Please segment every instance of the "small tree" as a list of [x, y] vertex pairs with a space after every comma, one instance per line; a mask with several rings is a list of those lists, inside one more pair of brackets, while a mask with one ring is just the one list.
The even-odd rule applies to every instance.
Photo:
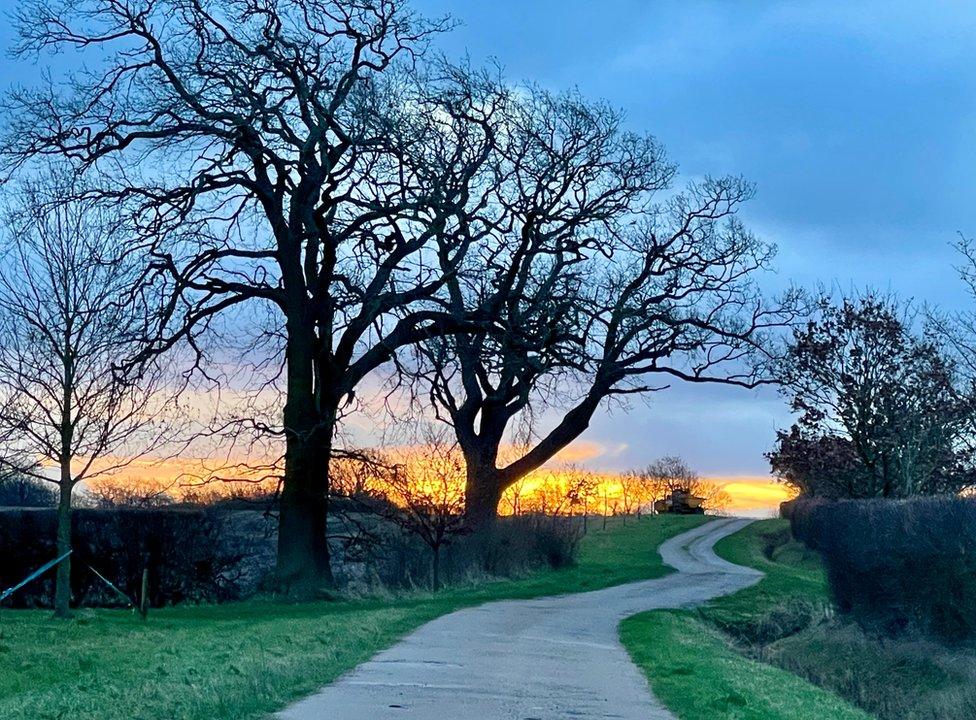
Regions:
[[464, 532], [464, 467], [463, 458], [453, 445], [446, 443], [438, 436], [431, 436], [426, 444], [414, 451], [415, 457], [406, 457], [404, 462], [391, 466], [382, 481], [382, 493], [389, 502], [385, 516], [404, 530], [420, 538], [431, 551], [431, 584], [434, 591], [441, 589], [440, 566], [442, 549]]
[[581, 511], [584, 522], [583, 526], [584, 534], [588, 529], [588, 515], [591, 504], [598, 496], [600, 482], [597, 476], [590, 472], [579, 468], [570, 468], [567, 472], [567, 482], [566, 497], [573, 511]]
[[562, 470], [547, 469], [533, 474], [531, 478], [535, 480], [532, 491], [529, 504], [532, 512], [553, 517], [569, 513], [577, 496], [574, 489], [573, 473]]
[[639, 482], [645, 488], [651, 502], [665, 499], [675, 492], [679, 492], [701, 498], [703, 509], [715, 511], [724, 509], [731, 501], [729, 495], [716, 484], [703, 479], [679, 456], [665, 456], [651, 463], [646, 469], [632, 474], [640, 478]]
[[507, 503], [512, 515], [519, 516], [523, 514], [524, 510], [524, 503], [527, 493], [527, 478], [522, 478], [508, 488], [503, 496], [503, 500]]
[[651, 497], [645, 477], [640, 473], [629, 472], [621, 475], [618, 481], [620, 491], [619, 494], [621, 507], [624, 515], [639, 514], [640, 508]]
[[[6, 218], [7, 250], [0, 265], [0, 332], [5, 340], [0, 347], [0, 461], [9, 470], [58, 486], [57, 553], [62, 556], [71, 550], [72, 493], [79, 483], [116, 470], [157, 445], [164, 435], [156, 399], [162, 385], [160, 367], [127, 364], [140, 348], [151, 313], [132, 291], [140, 272], [133, 258], [116, 253], [124, 226], [119, 217], [102, 206], [76, 199], [78, 189], [54, 173], [42, 180], [28, 183]], [[70, 557], [58, 565], [55, 595], [55, 615], [65, 618], [70, 612]], [[57, 468], [54, 479], [45, 472], [47, 467]]]

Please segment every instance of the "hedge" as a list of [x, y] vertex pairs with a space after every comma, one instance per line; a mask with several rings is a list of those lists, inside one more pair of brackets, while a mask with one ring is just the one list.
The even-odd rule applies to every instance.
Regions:
[[976, 500], [953, 497], [931, 497], [906, 500], [849, 500], [843, 501], [801, 500], [789, 509], [794, 536], [822, 555], [834, 600], [839, 610], [854, 617], [863, 627], [889, 633], [916, 630], [950, 640], [963, 640], [976, 637]]
[[[261, 514], [199, 509], [143, 509], [75, 509], [73, 516], [72, 594], [75, 605], [112, 605], [127, 604], [94, 571], [108, 579], [135, 601], [138, 597], [143, 571], [149, 569], [149, 604], [156, 606], [186, 602], [235, 600], [251, 592], [262, 579], [262, 534], [251, 527], [260, 522]], [[54, 556], [56, 516], [54, 509], [0, 509], [0, 589], [12, 586]], [[16, 607], [48, 606], [52, 595], [53, 571], [17, 592], [4, 604]]]

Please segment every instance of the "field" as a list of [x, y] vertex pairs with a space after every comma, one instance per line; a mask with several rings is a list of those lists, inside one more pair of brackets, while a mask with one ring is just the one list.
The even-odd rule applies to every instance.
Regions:
[[68, 717], [80, 720], [242, 720], [261, 717], [337, 677], [428, 620], [461, 607], [496, 599], [523, 598], [594, 589], [663, 575], [668, 571], [654, 550], [664, 539], [698, 525], [703, 518], [648, 517], [625, 524], [613, 520], [606, 531], [592, 530], [583, 540], [577, 565], [563, 570], [538, 572], [528, 577], [449, 589], [439, 594], [417, 593], [380, 598], [291, 605], [260, 601], [213, 606], [176, 607], [154, 612], [145, 623], [128, 611], [82, 610], [74, 620], [57, 622], [45, 611], [0, 611], [0, 716], [7, 720], [43, 720]]
[[647, 675], [655, 692], [681, 720], [724, 718], [739, 720], [796, 720], [881, 718], [885, 720], [962, 720], [976, 717], [976, 655], [971, 648], [948, 648], [920, 638], [877, 638], [831, 613], [826, 582], [818, 558], [790, 539], [786, 522], [773, 520], [756, 523], [717, 544], [716, 551], [725, 559], [762, 570], [767, 575], [758, 585], [693, 611], [659, 611], [627, 619], [621, 626], [621, 639]]

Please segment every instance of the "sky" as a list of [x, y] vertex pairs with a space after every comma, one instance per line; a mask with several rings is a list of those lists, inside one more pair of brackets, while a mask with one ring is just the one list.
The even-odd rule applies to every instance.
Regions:
[[[777, 274], [763, 281], [772, 290], [790, 283], [847, 290], [871, 287], [952, 309], [967, 307], [967, 298], [952, 266], [958, 261], [951, 246], [959, 233], [976, 236], [976, 43], [976, 4], [961, 2], [671, 2], [643, 0], [504, 0], [478, 1], [420, 0], [413, 5], [427, 15], [451, 14], [461, 25], [438, 43], [452, 57], [468, 56], [476, 63], [496, 59], [512, 80], [533, 82], [552, 90], [577, 88], [588, 97], [605, 99], [625, 112], [631, 128], [656, 135], [688, 180], [703, 175], [740, 174], [756, 184], [757, 193], [742, 214], [754, 233], [778, 245]], [[775, 391], [745, 391], [730, 387], [676, 387], [598, 418], [587, 433], [592, 464], [611, 469], [633, 467], [667, 452], [682, 455], [708, 475], [767, 475], [764, 454], [772, 444], [776, 428], [789, 425], [789, 415]]]
[[[976, 206], [972, 178], [976, 157], [976, 4], [961, 2], [668, 2], [652, 0], [414, 0], [413, 5], [421, 14], [451, 14], [461, 25], [437, 42], [452, 57], [468, 56], [476, 64], [495, 59], [513, 81], [527, 81], [555, 91], [577, 87], [587, 97], [606, 100], [625, 111], [630, 128], [657, 136], [688, 181], [705, 174], [740, 174], [756, 184], [757, 194], [742, 214], [754, 232], [779, 246], [777, 272], [762, 281], [772, 291], [793, 283], [847, 290], [871, 287], [957, 310], [968, 302], [952, 265], [957, 261], [951, 246], [958, 233], [976, 235]], [[776, 429], [791, 422], [784, 403], [772, 390], [751, 391], [717, 386], [678, 386], [596, 417], [573, 458], [598, 470], [638, 467], [663, 454], [680, 454], [706, 476], [766, 476], [764, 453], [771, 448]], [[1, 84], [34, 81], [36, 69], [8, 61], [0, 69]], [[10, 29], [0, 23], [0, 47], [11, 45]], [[0, 11], [13, 10], [13, 0], [0, 0]]]

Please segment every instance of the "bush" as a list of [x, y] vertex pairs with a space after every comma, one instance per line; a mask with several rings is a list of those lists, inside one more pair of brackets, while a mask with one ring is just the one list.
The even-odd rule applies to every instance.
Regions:
[[[251, 526], [261, 518], [210, 509], [116, 509], [79, 509], [74, 512], [71, 586], [75, 604], [96, 606], [126, 604], [92, 570], [97, 570], [134, 600], [138, 598], [144, 568], [149, 569], [149, 601], [154, 607], [183, 602], [222, 601], [237, 599], [253, 590], [263, 573], [252, 565], [260, 556], [260, 534]], [[0, 512], [0, 588], [12, 586], [55, 555], [55, 510], [8, 510]], [[18, 592], [8, 601], [20, 607], [47, 606], [52, 596], [53, 573], [49, 573]]]
[[[559, 568], [574, 564], [581, 535], [581, 523], [575, 518], [535, 515], [498, 518], [491, 528], [461, 536], [442, 549], [441, 576], [446, 585], [465, 583], [472, 579], [516, 577], [542, 567]], [[430, 587], [431, 550], [416, 537], [403, 531], [379, 517], [368, 515], [355, 521], [368, 532], [358, 534], [359, 538], [368, 537], [365, 541], [354, 543], [345, 542], [334, 554], [338, 581], [358, 591], [371, 592], [381, 588]]]
[[950, 497], [934, 497], [908, 500], [800, 501], [792, 510], [792, 528], [795, 536], [823, 556], [833, 598], [839, 610], [854, 617], [861, 626], [890, 634], [915, 629], [950, 641], [976, 637], [976, 500]]
[[910, 637], [880, 640], [853, 623], [835, 620], [818, 624], [805, 631], [764, 647], [758, 655], [760, 659], [804, 678], [851, 701], [881, 720], [972, 720], [976, 715], [976, 652], [965, 646], [948, 647], [932, 641]]
[[449, 549], [449, 559], [456, 577], [474, 570], [493, 576], [513, 577], [541, 567], [557, 569], [572, 565], [575, 561], [582, 534], [581, 524], [577, 519], [535, 514], [529, 515], [499, 518], [492, 527], [465, 537]]

